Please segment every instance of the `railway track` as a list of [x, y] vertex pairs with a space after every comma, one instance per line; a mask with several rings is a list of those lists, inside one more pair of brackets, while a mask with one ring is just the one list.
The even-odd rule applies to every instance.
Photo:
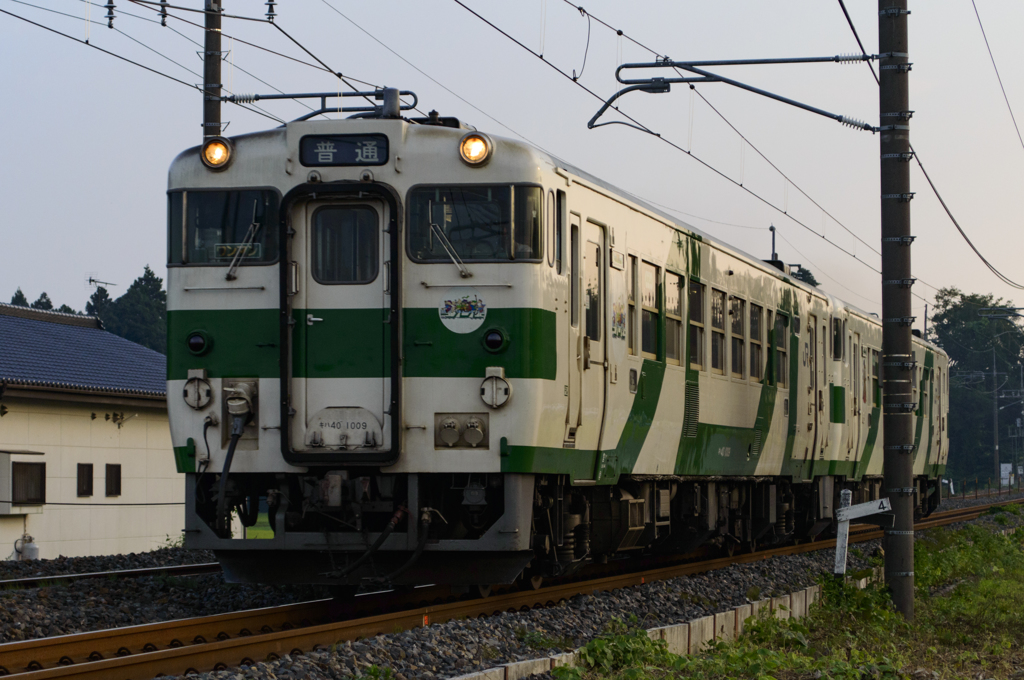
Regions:
[[44, 587], [63, 585], [76, 581], [92, 579], [131, 578], [137, 578], [149, 576], [182, 576], [218, 573], [222, 570], [219, 563], [202, 563], [186, 565], [172, 565], [157, 567], [55, 575], [27, 577], [23, 578], [0, 580], [0, 590], [13, 588]]
[[[213, 670], [274, 659], [280, 656], [327, 648], [333, 644], [465, 617], [475, 617], [551, 605], [574, 596], [617, 589], [779, 556], [834, 548], [834, 538], [696, 562], [659, 566], [642, 571], [601, 576], [590, 580], [550, 585], [534, 590], [502, 592], [492, 597], [422, 606], [420, 602], [443, 601], [448, 589], [429, 587], [387, 594], [372, 594], [356, 598], [346, 620], [332, 622], [332, 602], [326, 600], [33, 640], [0, 645], [0, 674], [27, 680], [70, 678], [85, 680], [129, 679], [147, 680], [156, 676]], [[978, 518], [994, 505], [1024, 504], [1024, 498], [937, 513], [915, 525], [922, 530]], [[860, 524], [851, 530], [850, 542], [864, 542], [883, 537], [880, 529]], [[395, 611], [366, 615], [390, 605]]]

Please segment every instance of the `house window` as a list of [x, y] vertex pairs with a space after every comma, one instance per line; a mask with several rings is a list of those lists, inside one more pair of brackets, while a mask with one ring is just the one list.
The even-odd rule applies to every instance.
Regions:
[[121, 465], [106, 464], [106, 497], [121, 496]]
[[636, 291], [637, 283], [636, 278], [638, 273], [637, 268], [637, 258], [634, 256], [629, 256], [628, 261], [627, 279], [628, 299], [627, 337], [628, 351], [630, 355], [637, 355], [636, 336]]
[[763, 372], [764, 364], [762, 340], [763, 330], [763, 316], [764, 312], [763, 307], [752, 303], [749, 310], [750, 354], [750, 377], [753, 379], [763, 379]]
[[689, 310], [689, 355], [690, 367], [697, 370], [703, 370], [704, 366], [705, 308], [704, 296], [705, 292], [705, 286], [698, 282], [691, 280], [688, 294]]
[[82, 497], [88, 497], [93, 495], [93, 464], [77, 464], [77, 496]]
[[46, 463], [12, 462], [12, 503], [20, 505], [40, 505], [45, 503]]
[[682, 278], [678, 275], [666, 272], [665, 296], [666, 332], [666, 359], [669, 363], [677, 365], [681, 364], [682, 350]]
[[786, 328], [788, 324], [788, 317], [781, 313], [777, 313], [775, 320], [775, 329], [774, 338], [776, 347], [777, 367], [776, 379], [778, 387], [786, 387], [788, 378], [787, 348], [786, 345]]
[[722, 291], [711, 289], [711, 324], [712, 328], [711, 339], [711, 367], [713, 372], [721, 374], [725, 373], [725, 328], [726, 306], [726, 294]]
[[641, 335], [641, 347], [643, 355], [653, 359], [657, 359], [657, 330], [659, 313], [657, 295], [657, 287], [659, 275], [659, 268], [644, 261], [641, 266], [641, 300], [642, 304]]
[[730, 301], [731, 355], [731, 373], [733, 377], [744, 378], [744, 372], [745, 346], [744, 348], [745, 301], [734, 296]]

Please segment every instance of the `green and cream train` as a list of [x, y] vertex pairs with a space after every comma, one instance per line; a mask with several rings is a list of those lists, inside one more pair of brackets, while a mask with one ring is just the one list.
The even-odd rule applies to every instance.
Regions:
[[[321, 583], [349, 589], [369, 582], [476, 586], [569, 573], [590, 562], [654, 553], [684, 554], [706, 545], [727, 551], [812, 537], [830, 529], [840, 490], [851, 489], [855, 503], [881, 496], [880, 320], [788, 275], [782, 263], [760, 261], [525, 143], [488, 136], [449, 118], [406, 119], [381, 113], [374, 117], [294, 122], [270, 131], [210, 140], [176, 158], [169, 174], [168, 392], [172, 437], [179, 472], [186, 474], [186, 547], [214, 550], [230, 581]], [[947, 456], [948, 358], [939, 348], [915, 337], [915, 501], [922, 516], [934, 510]]]

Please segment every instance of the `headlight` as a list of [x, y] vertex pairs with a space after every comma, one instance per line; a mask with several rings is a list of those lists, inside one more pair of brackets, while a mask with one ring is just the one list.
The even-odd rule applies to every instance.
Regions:
[[492, 145], [489, 139], [485, 136], [479, 133], [474, 132], [464, 136], [460, 142], [459, 149], [462, 160], [468, 164], [474, 166], [479, 166], [485, 163], [491, 155]]
[[232, 158], [232, 148], [230, 143], [227, 139], [220, 137], [214, 137], [204, 142], [201, 153], [201, 157], [204, 164], [209, 168], [216, 170], [220, 170], [226, 167]]

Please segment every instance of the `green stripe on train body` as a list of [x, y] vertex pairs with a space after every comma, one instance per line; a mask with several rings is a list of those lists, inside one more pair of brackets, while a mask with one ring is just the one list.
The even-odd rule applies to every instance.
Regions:
[[[503, 367], [508, 378], [554, 380], [556, 376], [556, 331], [555, 312], [533, 308], [489, 309], [486, 323], [472, 333], [454, 334], [443, 327], [436, 309], [405, 309], [404, 377], [482, 377], [489, 366]], [[168, 379], [185, 379], [189, 369], [205, 368], [211, 377], [279, 378], [279, 311], [274, 309], [253, 310], [177, 311], [168, 312]], [[385, 309], [294, 309], [293, 314], [293, 371], [296, 378], [357, 378], [390, 376], [390, 335], [384, 322]], [[344, 328], [346, 332], [334, 334], [317, 333], [311, 336], [316, 345], [307, 348], [307, 313], [323, 319], [325, 324]], [[493, 354], [483, 347], [484, 333], [495, 328], [502, 330], [508, 340], [504, 349]], [[203, 331], [211, 346], [201, 357], [186, 350], [185, 340], [194, 331]], [[317, 363], [308, 366], [307, 354], [311, 349]]]

